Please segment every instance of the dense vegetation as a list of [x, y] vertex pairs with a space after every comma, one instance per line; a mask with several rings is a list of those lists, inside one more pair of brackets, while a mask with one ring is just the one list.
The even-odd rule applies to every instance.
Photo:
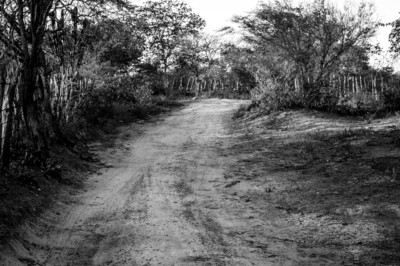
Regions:
[[[374, 18], [373, 5], [363, 2], [356, 8], [348, 7], [340, 9], [325, 1], [317, 0], [295, 5], [290, 1], [273, 1], [260, 4], [251, 14], [233, 19], [242, 29], [242, 42], [231, 43], [201, 31], [206, 23], [183, 2], [177, 0], [149, 1], [137, 6], [126, 0], [37, 0], [0, 0], [0, 7], [0, 154], [2, 171], [7, 170], [13, 161], [23, 165], [44, 167], [49, 156], [49, 146], [56, 142], [71, 148], [76, 145], [75, 136], [78, 130], [86, 130], [104, 116], [109, 116], [117, 105], [127, 105], [133, 113], [154, 103], [154, 99], [168, 99], [188, 96], [252, 98], [252, 106], [270, 110], [295, 107], [313, 108], [352, 114], [371, 114], [397, 110], [400, 106], [400, 96], [397, 90], [400, 78], [390, 67], [373, 68], [369, 63], [369, 55], [380, 53], [380, 47], [370, 44], [369, 39], [380, 25]], [[390, 38], [393, 53], [399, 53], [400, 20], [392, 23], [393, 29]], [[235, 30], [227, 27], [220, 31], [224, 38]]]
[[[400, 81], [399, 76], [393, 73], [393, 68], [386, 66], [377, 69], [369, 65], [369, 56], [382, 52], [378, 45], [370, 44], [370, 38], [381, 25], [374, 18], [374, 5], [363, 2], [356, 8], [348, 6], [343, 9], [339, 9], [332, 4], [322, 1], [313, 1], [295, 6], [289, 1], [273, 1], [272, 3], [262, 4], [252, 13], [248, 16], [234, 18], [245, 31], [244, 38], [249, 47], [247, 57], [250, 62], [254, 77], [258, 82], [257, 89], [252, 91], [256, 105], [263, 105], [269, 108], [276, 109], [290, 107], [301, 107], [314, 108], [345, 113], [363, 114], [398, 109], [398, 94], [396, 90]], [[395, 27], [391, 36], [392, 45], [395, 52], [398, 45], [398, 32]], [[254, 54], [258, 55], [256, 59], [252, 59]]]

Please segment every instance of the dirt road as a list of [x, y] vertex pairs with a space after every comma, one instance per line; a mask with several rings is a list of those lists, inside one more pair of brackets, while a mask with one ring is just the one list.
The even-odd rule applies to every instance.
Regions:
[[[224, 178], [223, 174], [228, 158], [221, 156], [218, 152], [229, 140], [226, 127], [235, 111], [243, 102], [239, 101], [211, 99], [193, 103], [157, 122], [143, 125], [136, 124], [123, 128], [115, 146], [106, 149], [93, 145], [101, 157], [111, 166], [100, 174], [89, 177], [85, 193], [76, 195], [73, 199], [60, 205], [59, 209], [43, 216], [59, 221], [58, 225], [31, 229], [37, 232], [44, 231], [29, 241], [42, 248], [32, 252], [28, 261], [33, 261], [38, 265], [223, 265], [265, 265], [263, 255], [248, 259], [249, 254], [244, 254], [240, 243], [228, 243], [224, 229], [230, 224], [221, 225], [220, 216], [224, 216], [224, 211], [219, 206], [220, 199], [217, 190]], [[137, 135], [138, 126], [143, 133]], [[56, 212], [58, 217], [54, 218]]]
[[397, 121], [377, 121], [375, 125], [364, 122], [305, 111], [278, 112], [267, 116], [254, 116], [232, 128], [231, 117], [244, 101], [207, 99], [185, 105], [180, 109], [150, 122], [133, 124], [119, 128], [119, 133], [108, 140], [89, 145], [108, 166], [89, 176], [83, 189], [72, 195], [67, 193], [41, 218], [24, 226], [20, 231], [20, 240], [11, 243], [12, 250], [18, 252], [18, 261], [3, 256], [6, 265], [78, 265], [326, 265], [399, 265], [400, 231], [400, 178], [394, 174], [398, 170], [375, 164], [380, 158], [386, 162], [400, 155], [400, 149], [392, 146], [393, 135], [400, 134], [391, 130]]

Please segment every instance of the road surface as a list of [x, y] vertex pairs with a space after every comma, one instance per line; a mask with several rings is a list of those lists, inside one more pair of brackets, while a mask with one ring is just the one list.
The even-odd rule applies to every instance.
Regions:
[[[269, 256], [262, 252], [250, 252], [246, 246], [247, 242], [237, 241], [229, 235], [229, 226], [236, 226], [234, 217], [223, 209], [222, 198], [218, 191], [224, 181], [224, 171], [229, 165], [230, 156], [221, 156], [220, 150], [229, 146], [228, 126], [233, 114], [244, 101], [211, 99], [192, 103], [155, 123], [141, 125], [133, 124], [122, 129], [116, 146], [97, 152], [111, 166], [99, 175], [93, 175], [88, 181], [86, 192], [78, 195], [64, 206], [59, 224], [41, 236], [42, 245], [46, 247], [46, 252], [43, 252], [40, 265], [266, 265]], [[136, 135], [139, 125], [141, 133]]]

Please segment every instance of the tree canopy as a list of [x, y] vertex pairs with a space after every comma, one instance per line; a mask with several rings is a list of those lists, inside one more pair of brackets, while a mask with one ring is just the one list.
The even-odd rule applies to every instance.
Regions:
[[392, 29], [389, 38], [390, 44], [391, 42], [391, 48], [390, 46], [391, 51], [397, 54], [400, 54], [400, 18], [398, 19], [392, 23], [393, 28]]
[[175, 0], [167, 0], [163, 1], [147, 1], [138, 11], [141, 17], [146, 22], [142, 25], [146, 38], [147, 48], [146, 61], [149, 62], [160, 65], [162, 71], [166, 72], [170, 66], [176, 63], [177, 54], [175, 54], [182, 43], [182, 39], [192, 36], [197, 35], [204, 26], [205, 22], [201, 17], [194, 13], [188, 5], [183, 2]]
[[362, 46], [366, 45], [368, 38], [373, 35], [378, 24], [373, 19], [373, 4], [362, 3], [355, 11], [350, 8], [343, 11], [336, 8], [331, 4], [321, 0], [316, 0], [310, 3], [305, 3], [295, 6], [289, 1], [274, 1], [270, 3], [262, 3], [250, 16], [236, 17], [235, 21], [246, 31], [244, 38], [250, 45], [266, 50], [274, 51], [274, 54], [284, 60], [292, 63], [296, 72], [301, 75], [305, 89], [310, 91], [307, 101], [312, 101], [315, 93], [322, 85], [326, 76], [338, 67], [341, 58], [355, 46]]

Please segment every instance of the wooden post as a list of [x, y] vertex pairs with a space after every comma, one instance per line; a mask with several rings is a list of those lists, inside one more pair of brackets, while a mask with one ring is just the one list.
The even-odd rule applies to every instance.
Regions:
[[189, 91], [191, 88], [192, 77], [190, 76], [188, 80], [187, 87], [186, 88], [186, 92], [190, 92]]
[[183, 77], [181, 77], [180, 80], [178, 91], [181, 92], [183, 91]]
[[173, 81], [171, 87], [169, 91], [171, 92], [174, 91], [175, 81], [177, 80], [173, 79]]
[[373, 80], [373, 87], [376, 101], [377, 100], [379, 99], [377, 88], [377, 77], [378, 76], [374, 75]]
[[195, 97], [198, 97], [200, 89], [200, 83], [196, 80], [194, 80], [194, 87], [195, 93]]
[[353, 80], [354, 88], [352, 89], [354, 89], [353, 93], [356, 94], [358, 91], [358, 86], [357, 77], [355, 76], [353, 76]]

